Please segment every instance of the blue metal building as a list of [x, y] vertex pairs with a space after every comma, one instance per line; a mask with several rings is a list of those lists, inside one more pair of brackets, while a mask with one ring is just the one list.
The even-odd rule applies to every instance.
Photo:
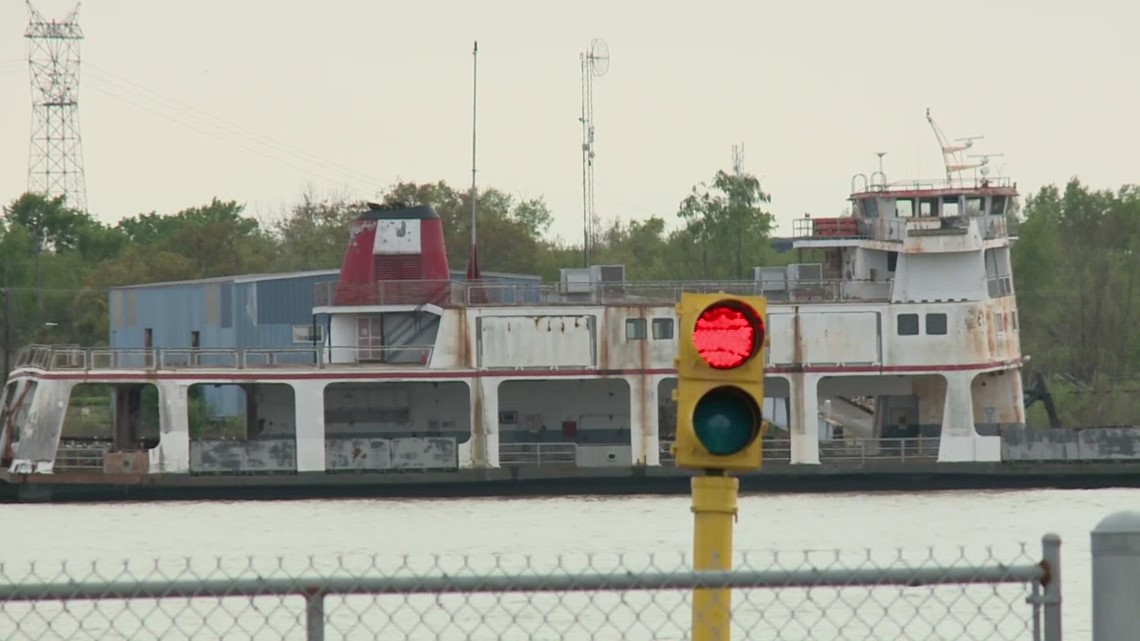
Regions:
[[[339, 269], [285, 273], [249, 275], [114, 287], [109, 292], [110, 347], [123, 349], [169, 348], [282, 348], [303, 347], [312, 344], [312, 327], [316, 325], [318, 333], [325, 325], [323, 314], [315, 318], [313, 313], [315, 285], [337, 280]], [[225, 388], [208, 390], [209, 405], [218, 416], [236, 416], [244, 410], [239, 389]], [[486, 272], [482, 276], [488, 282], [516, 285], [533, 285], [536, 299], [540, 276]], [[465, 271], [452, 269], [451, 276], [454, 281], [465, 281]], [[521, 291], [523, 298], [529, 298], [529, 287]]]

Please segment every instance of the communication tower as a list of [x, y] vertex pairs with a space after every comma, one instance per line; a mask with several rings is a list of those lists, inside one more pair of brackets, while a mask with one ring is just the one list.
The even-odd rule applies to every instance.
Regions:
[[595, 232], [595, 227], [598, 223], [594, 203], [594, 157], [593, 78], [603, 76], [607, 73], [609, 65], [609, 56], [608, 47], [603, 40], [596, 38], [591, 43], [589, 50], [580, 54], [582, 81], [582, 111], [580, 119], [583, 133], [582, 152], [583, 174], [583, 208], [584, 242], [583, 251], [584, 267], [589, 267], [589, 248]]
[[78, 110], [78, 98], [80, 59], [79, 49], [83, 34], [78, 22], [79, 3], [62, 21], [46, 19], [30, 2], [26, 0], [30, 19], [24, 36], [28, 39], [28, 61], [30, 70], [33, 110], [33, 126], [31, 135], [28, 177], [28, 191], [54, 197], [64, 194], [70, 207], [86, 212], [87, 207]]

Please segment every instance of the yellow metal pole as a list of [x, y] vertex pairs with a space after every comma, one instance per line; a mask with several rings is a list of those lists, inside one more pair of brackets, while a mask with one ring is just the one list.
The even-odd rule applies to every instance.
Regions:
[[[732, 569], [733, 527], [737, 512], [738, 479], [725, 475], [723, 471], [708, 471], [705, 475], [692, 477], [692, 510], [694, 514], [694, 571], [716, 570], [725, 571]], [[693, 641], [730, 641], [731, 588], [718, 589], [695, 589], [693, 593], [693, 610], [692, 615]]]

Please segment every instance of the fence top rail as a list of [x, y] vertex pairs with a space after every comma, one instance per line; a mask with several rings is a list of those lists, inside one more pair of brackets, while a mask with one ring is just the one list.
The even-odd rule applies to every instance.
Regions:
[[644, 572], [608, 573], [506, 574], [417, 576], [265, 577], [152, 580], [125, 580], [89, 582], [14, 583], [0, 586], [0, 601], [83, 600], [219, 597], [241, 595], [408, 594], [609, 591], [625, 591], [729, 587], [736, 588], [802, 588], [875, 586], [888, 585], [905, 587], [1042, 582], [1048, 575], [1040, 564], [945, 567], [824, 569]]

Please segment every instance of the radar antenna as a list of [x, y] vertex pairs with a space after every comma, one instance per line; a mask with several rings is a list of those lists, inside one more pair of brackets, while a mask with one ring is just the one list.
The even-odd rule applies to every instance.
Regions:
[[583, 130], [582, 154], [583, 172], [583, 206], [584, 242], [583, 251], [584, 267], [589, 267], [589, 250], [591, 241], [594, 236], [597, 223], [594, 200], [594, 159], [593, 78], [604, 76], [609, 69], [609, 51], [605, 41], [596, 37], [591, 43], [589, 50], [580, 54], [582, 78], [582, 114], [580, 120]]
[[955, 174], [970, 169], [976, 169], [982, 165], [977, 163], [971, 164], [965, 162], [962, 153], [973, 147], [974, 141], [983, 139], [983, 136], [973, 136], [955, 139], [952, 144], [946, 137], [931, 115], [930, 108], [926, 108], [926, 117], [938, 141], [942, 151], [948, 186], [954, 186]]
[[979, 182], [982, 187], [988, 186], [989, 182], [989, 175], [991, 171], [989, 164], [990, 158], [1005, 156], [1003, 153], [991, 153], [989, 154], [982, 154], [970, 155], [970, 157], [980, 159], [976, 166], [975, 179], [977, 182], [977, 174], [980, 174], [981, 178]]

